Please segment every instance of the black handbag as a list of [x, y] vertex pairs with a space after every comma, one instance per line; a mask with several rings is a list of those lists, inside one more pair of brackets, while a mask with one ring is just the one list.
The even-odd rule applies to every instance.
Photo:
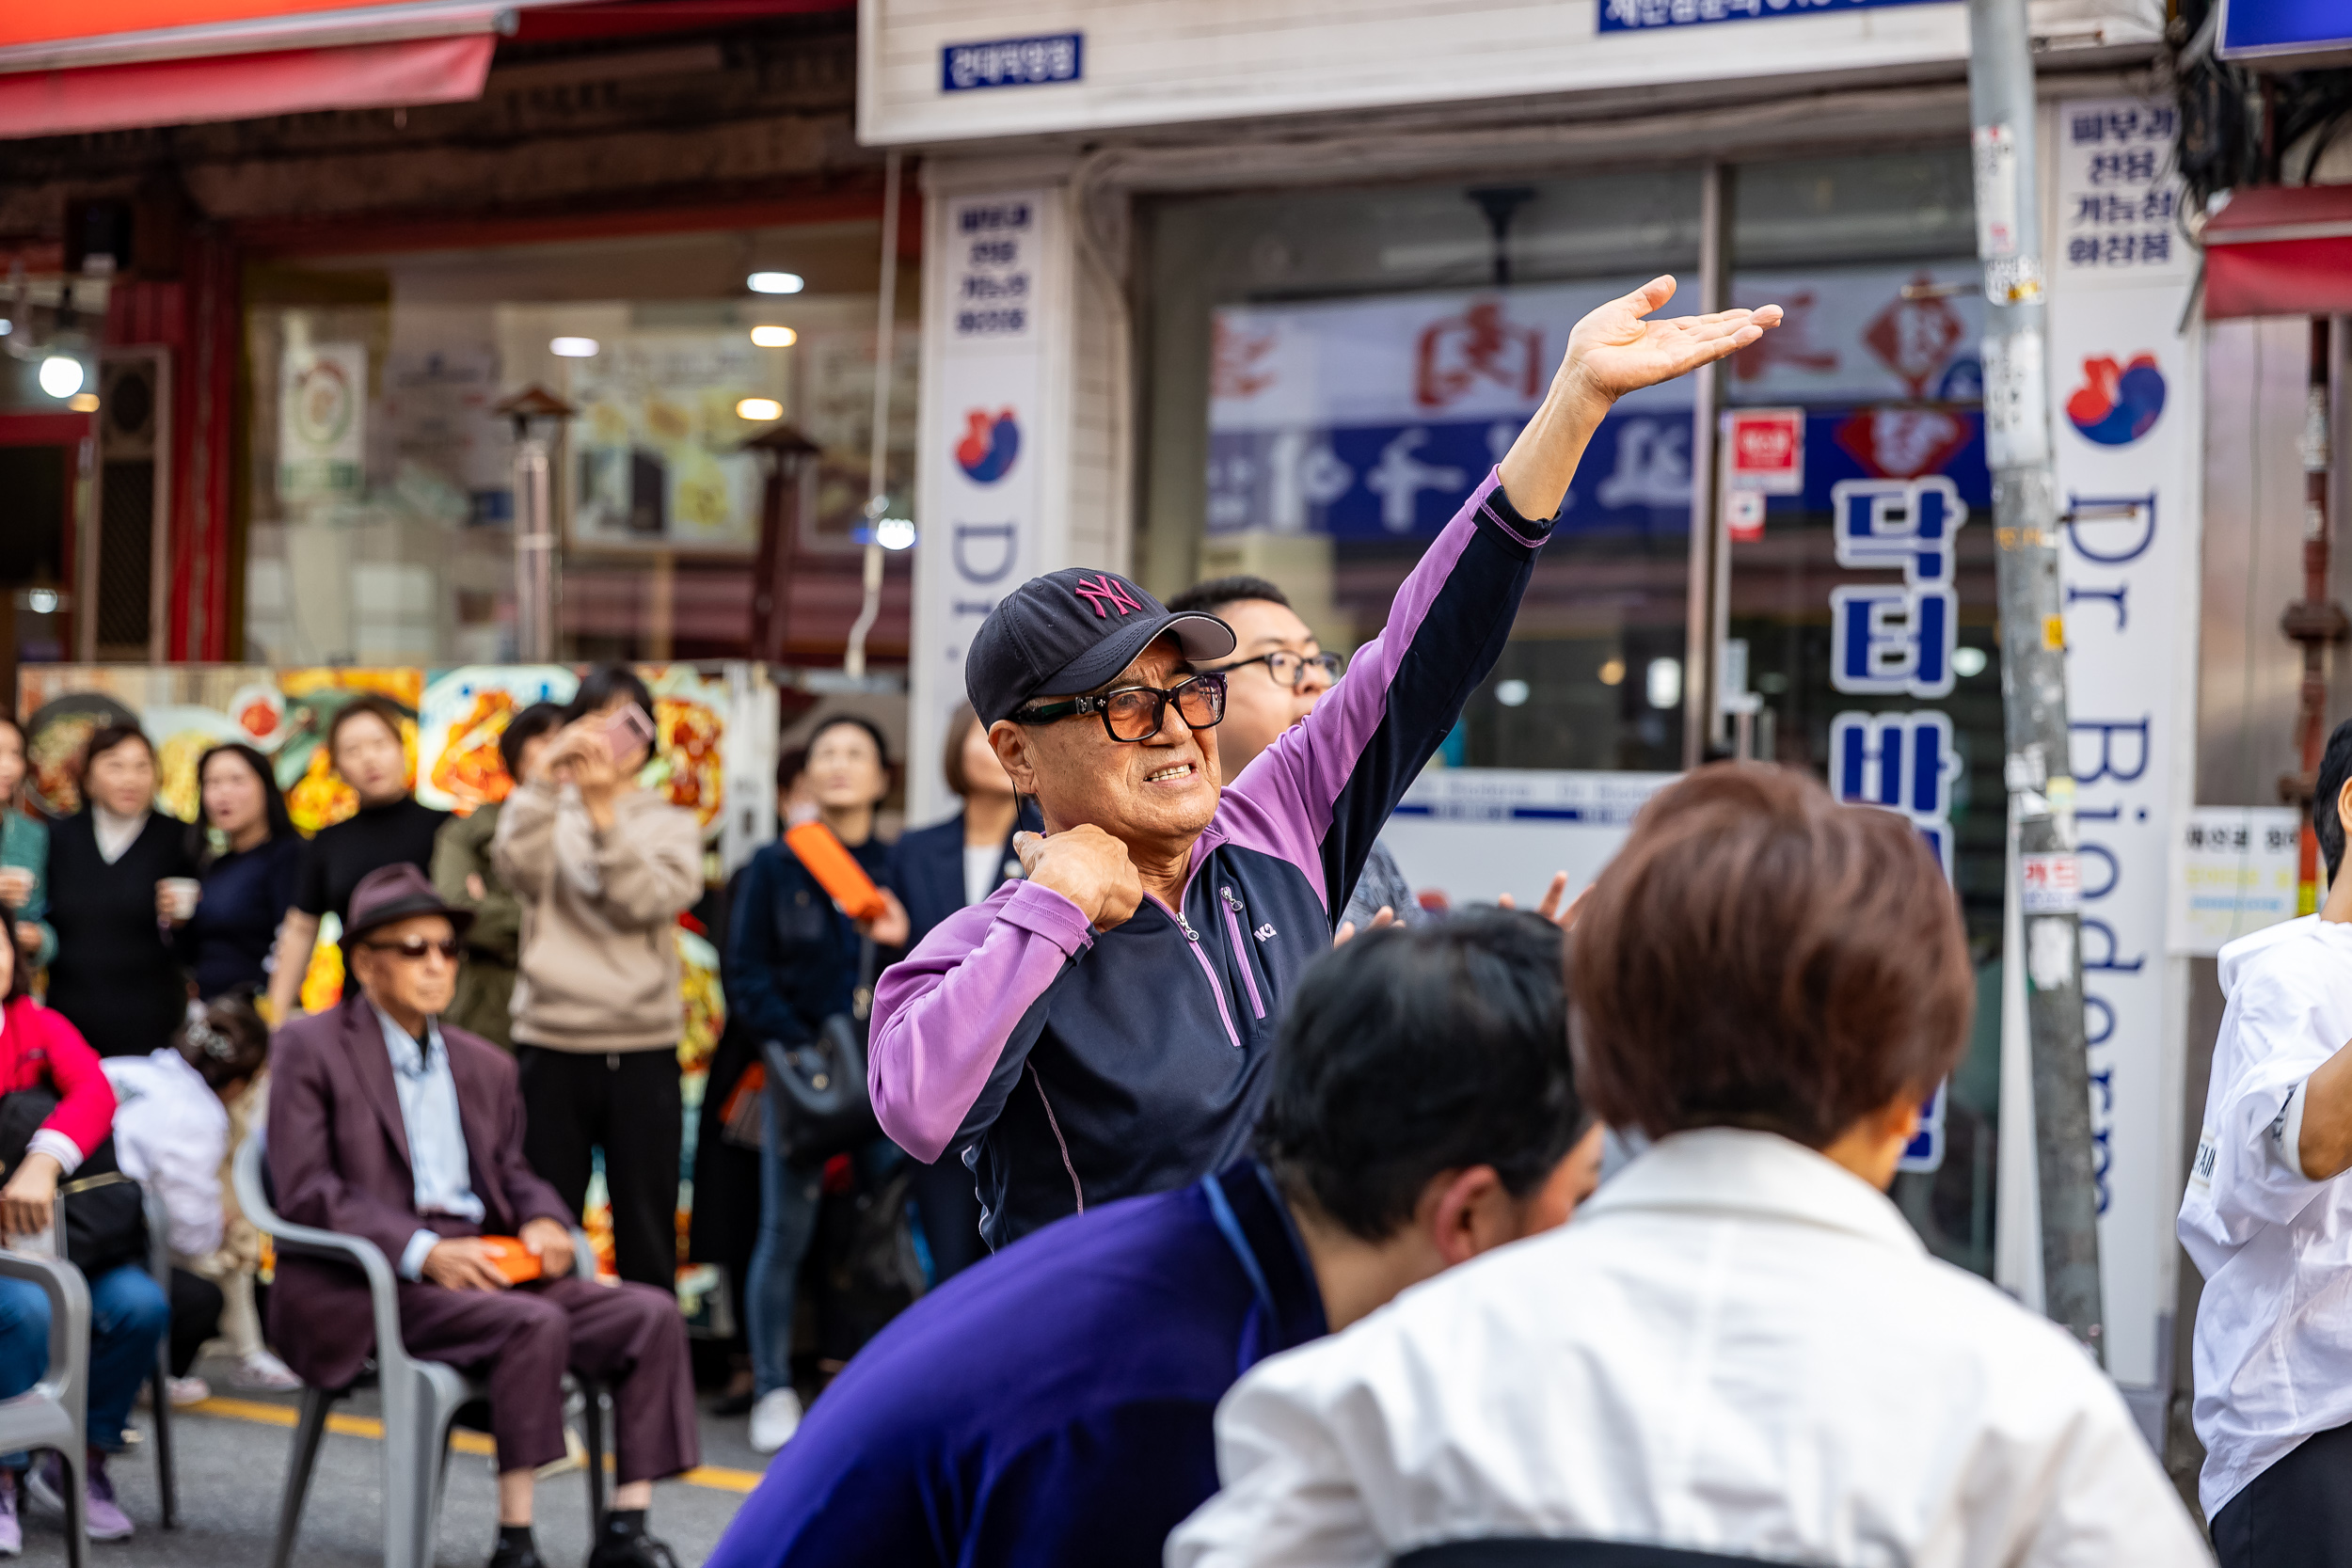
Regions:
[[[58, 1187], [66, 1198], [65, 1257], [92, 1280], [122, 1265], [148, 1261], [149, 1241], [142, 1188], [120, 1172], [110, 1132]], [[0, 1180], [12, 1177], [27, 1152], [31, 1139], [59, 1104], [58, 1095], [44, 1086], [0, 1095]]]
[[850, 1013], [827, 1016], [814, 1039], [789, 1045], [771, 1039], [760, 1046], [767, 1082], [782, 1136], [780, 1155], [796, 1167], [813, 1166], [880, 1136], [881, 1130], [871, 1103], [867, 1081], [867, 1042], [877, 956], [872, 941], [861, 942], [860, 973]]

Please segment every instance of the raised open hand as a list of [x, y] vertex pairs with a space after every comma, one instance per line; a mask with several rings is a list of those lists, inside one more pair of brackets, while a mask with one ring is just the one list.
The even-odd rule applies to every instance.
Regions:
[[1568, 390], [1606, 405], [1631, 391], [1676, 377], [1751, 344], [1783, 319], [1778, 305], [1659, 320], [1644, 319], [1669, 302], [1677, 291], [1674, 278], [1663, 275], [1634, 292], [1604, 304], [1586, 315], [1573, 329], [1560, 373]]

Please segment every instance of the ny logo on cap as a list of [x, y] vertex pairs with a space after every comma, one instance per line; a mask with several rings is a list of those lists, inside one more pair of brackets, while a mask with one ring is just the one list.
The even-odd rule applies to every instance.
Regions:
[[1129, 594], [1124, 584], [1105, 573], [1093, 578], [1080, 578], [1074, 586], [1074, 592], [1091, 605], [1099, 618], [1107, 618], [1111, 609], [1117, 609], [1121, 617], [1130, 612], [1141, 610], [1142, 606]]

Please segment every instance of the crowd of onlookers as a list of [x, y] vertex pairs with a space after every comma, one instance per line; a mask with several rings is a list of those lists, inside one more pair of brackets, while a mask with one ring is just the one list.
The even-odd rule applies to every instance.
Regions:
[[[944, 773], [965, 805], [956, 817], [887, 845], [875, 829], [897, 778], [882, 730], [861, 717], [822, 719], [778, 764], [778, 820], [821, 820], [890, 899], [885, 919], [854, 924], [781, 844], [757, 852], [725, 887], [707, 887], [697, 819], [637, 781], [650, 756], [650, 693], [626, 665], [592, 669], [569, 705], [532, 704], [511, 716], [499, 743], [512, 793], [462, 817], [425, 807], [411, 792], [400, 707], [376, 694], [358, 694], [335, 711], [323, 743], [357, 810], [308, 838], [294, 828], [269, 757], [242, 742], [215, 744], [198, 761], [198, 819], [185, 823], [159, 807], [156, 748], [134, 722], [93, 732], [80, 765], [81, 808], [51, 823], [24, 808], [25, 736], [0, 717], [0, 904], [10, 936], [0, 967], [9, 1006], [0, 1031], [0, 1216], [14, 1245], [49, 1228], [56, 1187], [105, 1165], [161, 1198], [174, 1268], [167, 1287], [149, 1275], [138, 1217], [118, 1212], [110, 1248], [79, 1244], [104, 1204], [75, 1195], [66, 1204], [94, 1301], [88, 1499], [94, 1538], [130, 1534], [105, 1466], [167, 1335], [175, 1404], [211, 1396], [193, 1366], [209, 1344], [214, 1377], [242, 1390], [291, 1391], [303, 1381], [271, 1348], [263, 1239], [239, 1212], [228, 1170], [235, 1148], [267, 1127], [273, 1030], [298, 1017], [322, 930], [339, 933], [344, 1003], [362, 1005], [361, 969], [380, 970], [352, 902], [370, 876], [406, 865], [427, 879], [451, 921], [451, 992], [426, 1032], [465, 1031], [511, 1054], [528, 1168], [577, 1220], [601, 1173], [616, 1275], [668, 1293], [677, 1278], [682, 1133], [679, 923], [707, 932], [722, 954], [726, 1026], [712, 1064], [694, 1168], [693, 1251], [725, 1279], [722, 1409], [751, 1417], [755, 1446], [771, 1452], [790, 1436], [824, 1354], [842, 1360], [899, 1306], [984, 1255], [971, 1175], [953, 1158], [918, 1165], [878, 1133], [844, 1161], [800, 1164], [782, 1152], [759, 1064], [761, 1044], [809, 1039], [934, 925], [1020, 870], [1009, 840], [1027, 818], [968, 708], [952, 723]], [[809, 1339], [818, 1306], [800, 1299], [827, 1183], [903, 1199], [898, 1237], [918, 1268], [852, 1313], [858, 1326]], [[37, 1291], [0, 1284], [0, 1398], [29, 1386], [46, 1361], [47, 1312]], [[23, 1498], [56, 1500], [58, 1470], [0, 1461], [0, 1554], [20, 1545]]]

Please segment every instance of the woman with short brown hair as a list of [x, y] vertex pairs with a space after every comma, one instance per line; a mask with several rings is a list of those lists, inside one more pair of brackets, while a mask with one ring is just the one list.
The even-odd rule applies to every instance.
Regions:
[[1228, 1395], [1217, 1422], [1222, 1493], [1169, 1538], [1169, 1567], [1406, 1560], [1419, 1565], [1601, 1560], [1570, 1544], [1612, 1543], [1611, 1561], [1756, 1560], [1829, 1564], [2173, 1565], [2209, 1562], [2203, 1543], [2118, 1394], [2081, 1348], [1983, 1281], [1931, 1258], [1884, 1194], [1925, 1098], [1961, 1058], [1974, 990], [1957, 905], [1935, 859], [1899, 816], [1837, 803], [1807, 773], [1730, 764], [1696, 771], [1655, 797], [1579, 910], [1567, 961], [1576, 1081], [1603, 1119], [1655, 1139], [1562, 1230], [1500, 1250], [1418, 1288], [1340, 1337], [1262, 1364]]

